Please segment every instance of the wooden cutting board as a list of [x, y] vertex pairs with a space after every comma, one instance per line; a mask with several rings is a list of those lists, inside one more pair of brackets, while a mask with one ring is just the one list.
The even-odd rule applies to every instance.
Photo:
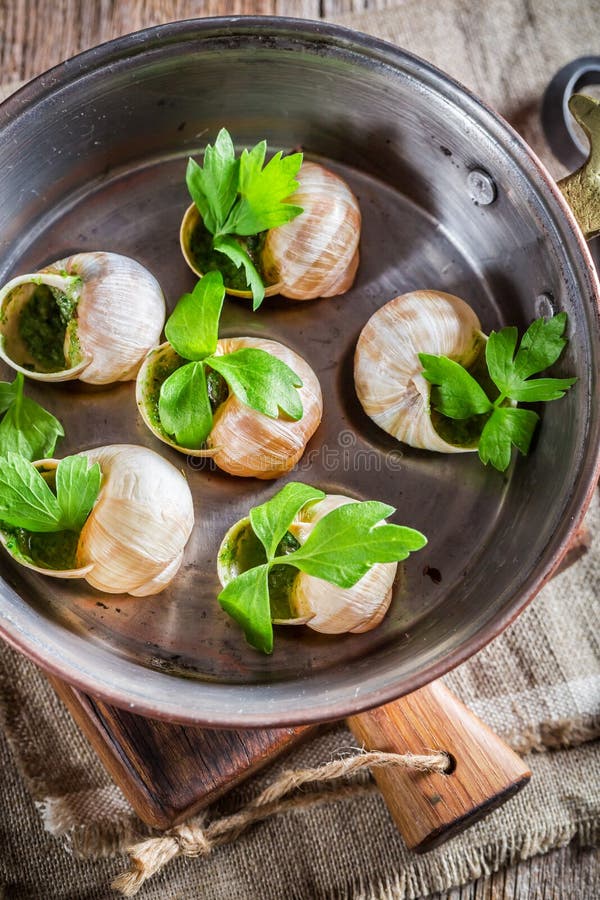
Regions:
[[153, 827], [163, 830], [191, 816], [295, 744], [316, 727], [246, 730], [216, 730], [186, 725], [178, 725], [151, 719], [114, 707], [87, 695], [54, 677], [49, 677], [52, 685], [99, 756], [115, 783], [119, 786], [141, 820]]
[[[273, 729], [215, 730], [154, 720], [111, 706], [51, 677], [52, 685], [141, 820], [161, 831], [190, 817], [316, 730], [319, 726]], [[365, 738], [365, 721], [379, 742], [376, 749], [404, 752], [424, 752], [417, 740], [426, 740], [428, 748], [451, 734], [450, 742], [462, 746], [464, 734], [472, 733], [474, 740], [459, 759], [458, 797], [456, 780], [442, 775], [428, 776], [400, 773], [379, 783], [392, 813], [409, 846], [424, 851], [486, 814], [527, 783], [528, 773], [517, 756], [439, 684], [435, 682], [398, 702], [361, 716], [362, 723], [348, 722], [360, 741]], [[587, 550], [590, 540], [586, 529], [579, 529], [558, 571], [564, 570]], [[423, 827], [414, 829], [418, 812], [423, 816]], [[406, 802], [398, 805], [398, 792]], [[403, 820], [407, 808], [413, 811]], [[459, 779], [462, 764], [464, 780]]]

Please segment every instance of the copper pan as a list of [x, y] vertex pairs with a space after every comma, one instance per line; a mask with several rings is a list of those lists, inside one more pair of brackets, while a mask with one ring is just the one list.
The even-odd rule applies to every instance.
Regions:
[[[598, 284], [584, 235], [556, 183], [510, 126], [462, 87], [425, 62], [388, 44], [341, 28], [296, 20], [263, 18], [184, 21], [126, 36], [80, 55], [34, 80], [0, 106], [0, 280], [80, 250], [107, 249], [136, 257], [158, 277], [171, 304], [195, 282], [178, 250], [178, 229], [188, 201], [184, 180], [185, 161], [226, 125], [242, 147], [266, 136], [272, 148], [297, 147], [343, 174], [358, 194], [364, 218], [359, 276], [349, 295], [302, 304], [273, 298], [255, 315], [244, 300], [229, 301], [223, 323], [223, 334], [264, 334], [290, 345], [306, 357], [320, 377], [326, 404], [325, 419], [292, 477], [359, 498], [381, 498], [399, 507], [396, 519], [428, 534], [428, 549], [408, 560], [388, 617], [371, 633], [332, 638], [301, 629], [278, 629], [275, 653], [267, 658], [253, 651], [216, 603], [215, 553], [225, 529], [274, 492], [275, 484], [230, 478], [204, 461], [187, 460], [156, 442], [137, 417], [132, 384], [94, 392], [77, 383], [55, 386], [29, 383], [30, 395], [62, 417], [67, 435], [60, 454], [112, 442], [136, 442], [151, 447], [185, 468], [196, 500], [197, 525], [179, 576], [166, 593], [145, 600], [101, 595], [79, 583], [52, 582], [0, 559], [0, 630], [6, 639], [55, 675], [117, 705], [173, 721], [244, 727], [318, 721], [359, 712], [413, 691], [468, 658], [504, 629], [530, 601], [558, 563], [591, 497], [599, 467], [598, 361], [600, 348]], [[353, 392], [351, 360], [358, 333], [373, 311], [400, 292], [428, 286], [459, 294], [475, 307], [487, 331], [509, 323], [524, 327], [542, 312], [568, 311], [570, 343], [555, 372], [580, 379], [565, 399], [545, 408], [535, 448], [503, 475], [483, 467], [473, 455], [439, 456], [400, 446], [365, 417]]]

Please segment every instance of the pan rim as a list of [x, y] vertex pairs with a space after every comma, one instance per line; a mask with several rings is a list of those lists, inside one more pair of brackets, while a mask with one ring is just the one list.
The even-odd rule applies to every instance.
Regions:
[[[99, 646], [88, 647], [84, 669], [67, 652], [58, 663], [55, 646], [45, 640], [42, 621], [37, 631], [26, 632], [16, 617], [0, 616], [0, 632], [8, 642], [55, 676], [92, 695], [113, 704], [151, 717], [215, 727], [253, 727], [307, 724], [352, 714], [383, 704], [423, 686], [471, 657], [501, 632], [520, 614], [551, 575], [567, 550], [569, 540], [591, 501], [600, 472], [600, 447], [597, 443], [584, 457], [572, 492], [565, 502], [565, 511], [572, 510], [567, 522], [557, 528], [541, 559], [536, 561], [517, 594], [496, 615], [460, 645], [408, 678], [399, 686], [387, 685], [354, 695], [351, 690], [343, 701], [312, 696], [308, 681], [296, 712], [283, 714], [275, 705], [257, 713], [248, 708], [248, 693], [265, 685], [235, 685], [197, 681], [198, 704], [184, 709], [176, 694], [181, 679], [171, 677], [173, 689], [151, 699], [154, 681], [165, 675], [125, 660], [133, 677], [126, 687], [98, 681], [98, 672], [113, 653]], [[553, 179], [528, 145], [505, 120], [463, 86], [427, 62], [391, 44], [344, 27], [301, 19], [238, 16], [201, 19], [190, 19], [146, 29], [109, 41], [73, 57], [34, 79], [0, 104], [0, 126], [70, 83], [124, 57], [147, 54], [150, 49], [216, 35], [251, 35], [256, 32], [321, 42], [365, 56], [398, 70], [410, 64], [438, 90], [443, 88], [454, 103], [459, 98], [467, 112], [476, 113], [508, 140], [519, 155], [519, 162], [549, 208], [555, 223], [561, 224], [567, 240], [564, 246], [565, 257], [580, 275], [580, 283], [587, 283], [595, 303], [596, 346], [600, 348], [600, 286], [589, 250], [572, 213]], [[240, 694], [235, 712], [232, 693]], [[227, 710], [225, 719], [218, 714], [221, 707]], [[209, 693], [212, 701], [203, 708], [201, 694], [206, 704]]]

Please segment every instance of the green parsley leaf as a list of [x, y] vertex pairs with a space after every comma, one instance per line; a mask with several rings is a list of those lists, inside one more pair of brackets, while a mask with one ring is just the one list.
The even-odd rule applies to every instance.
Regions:
[[285, 202], [298, 189], [297, 175], [302, 163], [302, 153], [296, 153], [283, 157], [281, 151], [275, 154], [265, 167], [266, 141], [261, 141], [252, 149], [243, 151], [240, 160], [236, 161], [233, 143], [227, 129], [221, 129], [214, 146], [206, 146], [203, 168], [190, 158], [188, 164], [186, 178], [188, 189], [201, 214], [205, 226], [212, 235], [236, 234], [242, 236], [251, 236], [288, 222], [302, 212], [301, 208]]
[[334, 509], [318, 521], [306, 540], [297, 551], [278, 559], [279, 562], [293, 565], [302, 571], [342, 587], [352, 587], [374, 564], [403, 560], [413, 551], [421, 549], [428, 541], [420, 532], [409, 528], [393, 525], [377, 525], [387, 516], [395, 511], [393, 507], [376, 501], [365, 501], [345, 505]]
[[263, 165], [266, 151], [266, 142], [263, 141], [250, 151], [244, 150], [240, 159], [239, 188], [240, 199], [236, 202], [225, 224], [224, 231], [244, 236], [250, 236], [279, 226], [291, 220], [302, 212], [302, 208], [285, 202], [297, 189], [299, 185], [296, 177], [302, 164], [303, 157], [301, 152], [284, 157], [281, 152], [276, 153], [263, 169]]
[[257, 348], [246, 348], [221, 356], [210, 357], [210, 366], [221, 374], [238, 399], [251, 408], [273, 418], [277, 418], [280, 410], [294, 420], [299, 420], [303, 414], [302, 402], [297, 389], [303, 385], [298, 375], [282, 361], [265, 351]]
[[78, 531], [82, 528], [98, 496], [101, 480], [101, 471], [98, 463], [90, 467], [86, 456], [70, 456], [60, 461], [56, 470], [56, 496], [34, 464], [11, 452], [0, 463], [0, 520], [7, 525], [37, 533], [50, 533], [69, 530]]
[[22, 374], [18, 373], [17, 378], [12, 383], [6, 382], [0, 382], [0, 416], [9, 408], [16, 398], [18, 379], [19, 375], [23, 378]]
[[213, 353], [217, 346], [219, 321], [225, 295], [225, 290], [221, 273], [213, 270], [198, 281], [191, 294], [184, 294], [179, 300], [165, 327], [165, 334], [170, 344], [182, 358], [192, 361], [202, 360]]
[[203, 362], [190, 362], [174, 371], [162, 384], [159, 399], [159, 413], [161, 424], [167, 434], [173, 435], [180, 446], [191, 449], [200, 449], [211, 431], [213, 419], [207, 388], [205, 371]]
[[298, 153], [283, 157], [281, 152], [276, 153], [268, 163], [264, 165], [267, 145], [263, 140], [250, 150], [245, 149], [239, 160], [235, 159], [234, 145], [228, 132], [222, 128], [213, 147], [206, 147], [203, 168], [191, 159], [188, 163], [186, 178], [189, 191], [201, 215], [205, 227], [213, 236], [213, 248], [227, 256], [237, 267], [244, 266], [247, 283], [252, 291], [254, 310], [259, 307], [264, 297], [264, 287], [262, 279], [251, 258], [237, 240], [230, 236], [249, 237], [279, 226], [293, 219], [304, 210], [287, 202], [299, 186], [296, 176], [302, 164], [302, 154]]
[[62, 530], [61, 519], [61, 509], [56, 497], [42, 476], [32, 464], [15, 453], [9, 453], [0, 463], [0, 520], [9, 526], [26, 529], [33, 532], [46, 533]]
[[239, 162], [235, 157], [235, 149], [230, 136], [226, 129], [221, 129], [213, 147], [209, 144], [206, 148], [202, 168], [190, 157], [187, 168], [186, 179], [189, 192], [199, 210], [206, 228], [214, 235], [221, 231], [237, 195], [239, 174]]
[[484, 464], [490, 463], [499, 471], [505, 471], [510, 464], [512, 445], [516, 446], [523, 455], [527, 455], [530, 445], [539, 417], [534, 411], [510, 407], [497, 407], [484, 426], [480, 439], [478, 450], [480, 458]]
[[572, 378], [549, 378], [531, 379], [520, 383], [519, 387], [512, 387], [510, 391], [510, 397], [514, 400], [520, 402], [527, 402], [550, 401], [562, 398], [567, 390], [578, 380], [574, 377]]
[[489, 412], [493, 414], [485, 421], [479, 441], [479, 456], [485, 464], [489, 462], [502, 472], [510, 463], [512, 445], [516, 446], [523, 455], [527, 454], [534, 429], [539, 418], [535, 413], [506, 405], [508, 398], [514, 402], [536, 402], [560, 399], [575, 382], [577, 378], [546, 378], [530, 379], [532, 375], [542, 371], [556, 361], [567, 342], [564, 336], [567, 320], [567, 313], [561, 313], [548, 320], [540, 318], [529, 326], [517, 351], [518, 331], [514, 326], [491, 333], [486, 344], [485, 357], [489, 375], [500, 393], [492, 403], [478, 383], [463, 367], [447, 358], [419, 354], [424, 377], [437, 387], [435, 408], [448, 418], [461, 419]]
[[529, 327], [523, 337], [514, 364], [515, 371], [521, 379], [525, 379], [532, 375], [542, 371], [557, 361], [562, 351], [568, 342], [564, 335], [567, 324], [567, 315], [564, 311], [547, 320], [540, 318], [534, 321]]
[[222, 235], [214, 238], [213, 243], [214, 249], [224, 254], [239, 268], [243, 266], [245, 271], [246, 281], [252, 293], [253, 299], [253, 311], [257, 311], [265, 297], [265, 288], [261, 277], [248, 254], [235, 238]]
[[566, 313], [561, 313], [546, 321], [542, 318], [536, 320], [528, 328], [515, 355], [518, 334], [516, 328], [506, 328], [490, 334], [486, 347], [486, 360], [491, 378], [503, 395], [517, 401], [533, 402], [539, 400], [560, 399], [576, 379], [540, 379], [536, 388], [529, 387], [536, 382], [524, 383], [530, 376], [546, 369], [556, 361], [568, 341], [563, 337], [567, 321]]
[[277, 494], [264, 504], [253, 508], [250, 512], [250, 518], [252, 529], [263, 545], [269, 560], [274, 557], [277, 547], [297, 514], [307, 503], [317, 500], [322, 500], [325, 496], [324, 492], [303, 483], [290, 482], [281, 489]]
[[423, 366], [423, 377], [439, 388], [438, 393], [439, 402], [436, 407], [442, 414], [450, 418], [461, 420], [493, 410], [493, 405], [482, 388], [466, 369], [456, 362], [446, 357], [420, 353], [418, 358]]
[[234, 579], [222, 590], [217, 599], [222, 608], [240, 624], [250, 645], [269, 655], [273, 648], [273, 635], [268, 588], [269, 564], [264, 564], [248, 570]]
[[90, 466], [88, 458], [84, 456], [69, 456], [60, 461], [56, 471], [56, 496], [61, 512], [61, 526], [63, 530], [80, 531], [85, 523], [96, 501], [100, 490], [101, 480], [101, 469], [98, 463]]
[[506, 393], [503, 387], [509, 384], [513, 373], [513, 360], [518, 338], [518, 331], [516, 327], [507, 327], [498, 332], [492, 331], [486, 344], [485, 352], [486, 362], [490, 376], [501, 392]]
[[0, 423], [0, 456], [5, 456], [9, 453], [16, 453], [28, 460], [34, 460], [51, 457], [55, 450], [57, 439], [64, 436], [64, 430], [60, 422], [50, 413], [34, 401], [24, 396], [24, 378], [22, 373], [17, 373], [15, 381], [2, 390], [3, 402], [9, 399], [12, 392], [12, 400], [6, 408], [5, 416]]

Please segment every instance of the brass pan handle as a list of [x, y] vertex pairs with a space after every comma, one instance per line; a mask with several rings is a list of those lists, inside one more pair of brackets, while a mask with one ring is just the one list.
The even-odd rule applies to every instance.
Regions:
[[585, 237], [589, 239], [600, 233], [600, 102], [584, 94], [573, 94], [568, 101], [569, 109], [589, 139], [590, 147], [588, 157], [581, 167], [557, 183], [572, 210], [577, 221]]
[[586, 93], [586, 88], [600, 85], [600, 56], [584, 56], [571, 61], [557, 71], [545, 90], [541, 107], [541, 120], [546, 140], [554, 156], [564, 165], [565, 169], [571, 172], [580, 167], [588, 156], [588, 141], [581, 134], [569, 110], [568, 104], [572, 95], [578, 93]]

